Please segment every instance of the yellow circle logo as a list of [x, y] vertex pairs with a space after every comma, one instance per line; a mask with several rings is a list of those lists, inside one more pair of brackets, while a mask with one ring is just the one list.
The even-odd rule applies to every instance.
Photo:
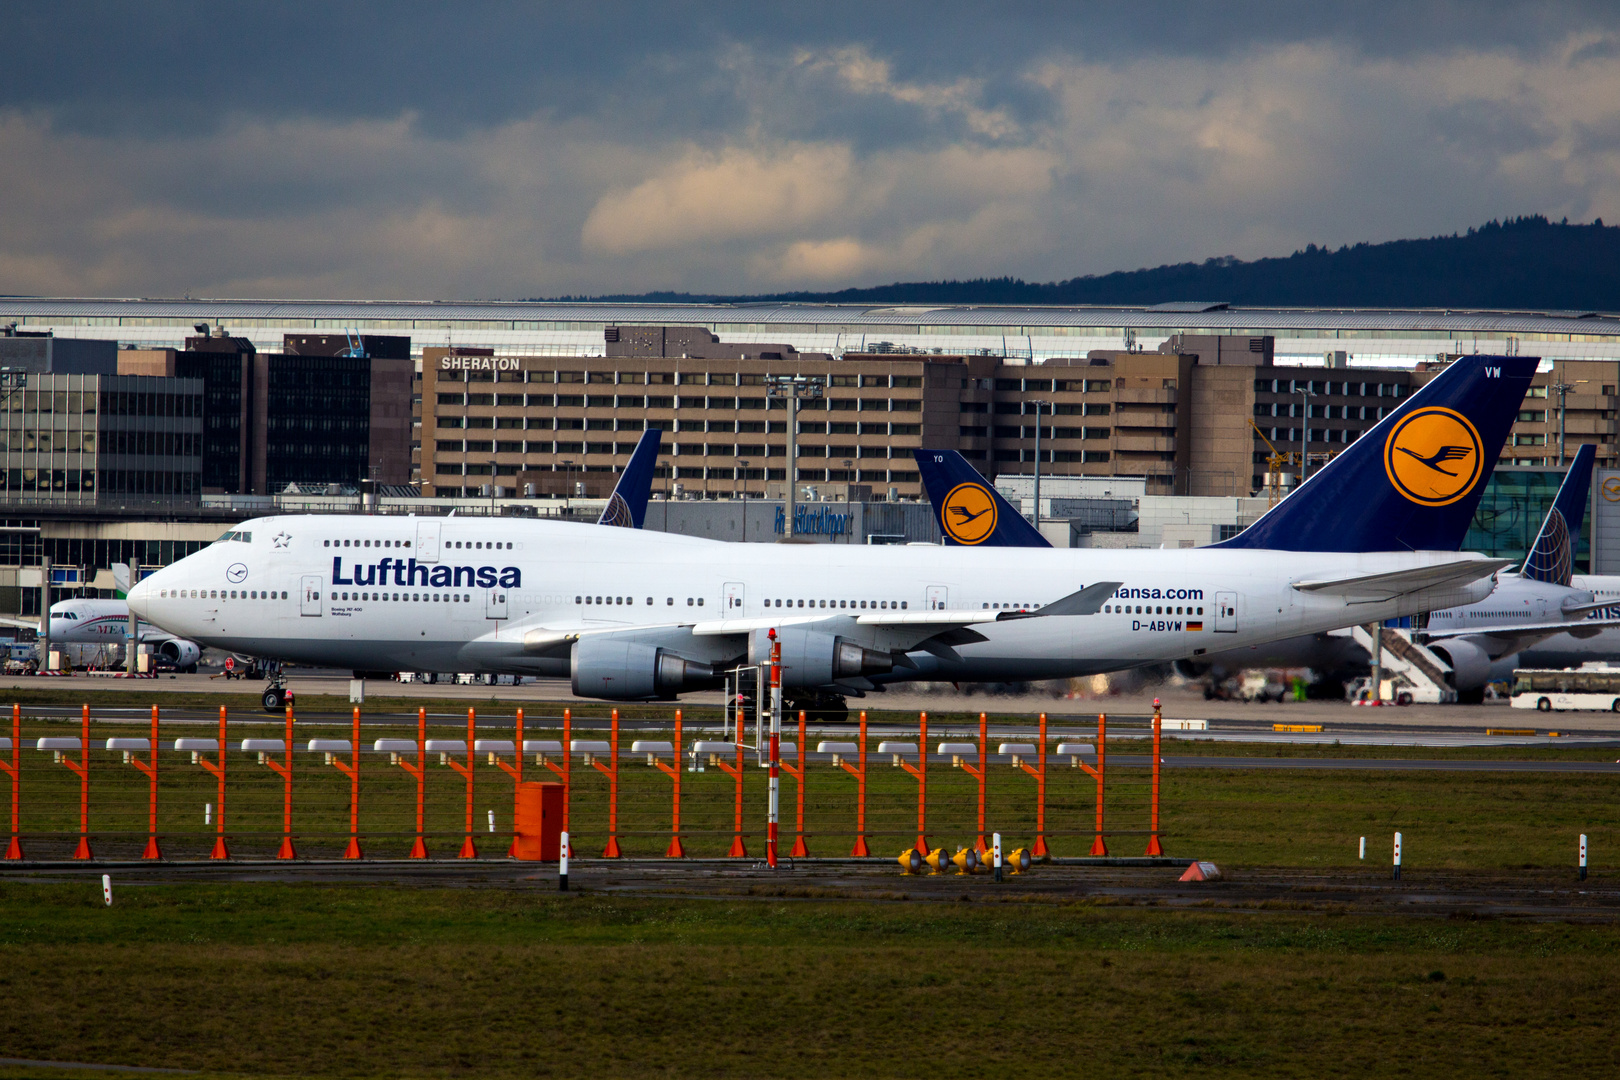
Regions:
[[941, 519], [946, 533], [954, 540], [963, 545], [977, 545], [994, 534], [997, 523], [997, 507], [992, 494], [981, 484], [969, 482], [957, 485], [947, 495], [941, 507]]
[[1612, 502], [1620, 501], [1620, 477], [1611, 476], [1603, 481], [1600, 489], [1604, 500]]
[[1469, 492], [1480, 477], [1483, 462], [1482, 443], [1476, 429], [1465, 417], [1450, 408], [1430, 407], [1416, 410], [1405, 417], [1395, 426], [1387, 440], [1384, 455], [1386, 472], [1392, 484], [1409, 500], [1424, 506], [1439, 507], [1456, 502]]

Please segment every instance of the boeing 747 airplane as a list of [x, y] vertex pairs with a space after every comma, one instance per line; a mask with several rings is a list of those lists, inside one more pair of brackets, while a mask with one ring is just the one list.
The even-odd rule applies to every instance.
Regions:
[[[879, 547], [741, 544], [554, 521], [280, 515], [242, 523], [213, 545], [142, 580], [128, 598], [139, 616], [205, 645], [268, 658], [366, 671], [471, 671], [571, 677], [576, 694], [614, 700], [660, 699], [719, 685], [726, 668], [764, 658], [771, 629], [783, 643], [784, 685], [798, 696], [863, 694], [905, 680], [1028, 681], [1099, 673], [1475, 601], [1485, 596], [1504, 560], [1455, 553], [1537, 364], [1531, 357], [1467, 357], [1455, 363], [1243, 533], [1217, 546], [1176, 551], [1012, 550], [984, 545]], [[271, 684], [265, 705], [279, 705], [281, 689]]]

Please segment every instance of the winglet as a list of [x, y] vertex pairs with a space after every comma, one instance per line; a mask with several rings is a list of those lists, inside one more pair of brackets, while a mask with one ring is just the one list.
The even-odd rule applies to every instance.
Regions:
[[1329, 552], [1363, 552], [1411, 550], [1454, 551], [1459, 549], [1539, 361], [1533, 356], [1466, 356], [1454, 362], [1239, 535], [1214, 547]]
[[964, 546], [1051, 547], [1050, 543], [957, 451], [919, 449], [914, 452], [925, 488], [936, 515], [936, 521], [947, 544]]
[[597, 524], [640, 529], [644, 521], [661, 438], [661, 430], [654, 428], [644, 431], [606, 506]]
[[1579, 447], [1521, 570], [1522, 576], [1528, 579], [1568, 587], [1572, 580], [1574, 555], [1586, 512], [1596, 448], [1595, 444], [1587, 443]]

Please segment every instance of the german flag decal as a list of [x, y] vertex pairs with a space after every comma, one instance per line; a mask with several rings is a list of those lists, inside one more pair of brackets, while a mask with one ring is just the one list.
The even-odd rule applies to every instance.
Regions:
[[1201, 631], [1203, 628], [1203, 621], [1188, 621], [1185, 628], [1189, 631]]

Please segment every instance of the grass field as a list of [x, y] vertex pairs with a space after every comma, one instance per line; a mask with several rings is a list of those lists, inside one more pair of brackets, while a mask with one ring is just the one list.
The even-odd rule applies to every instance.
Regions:
[[524, 890], [345, 889], [262, 885], [122, 888], [107, 910], [91, 885], [0, 884], [0, 1022], [5, 1056], [185, 1068], [225, 1073], [331, 1076], [982, 1076], [986, 1075], [1549, 1076], [1620, 1070], [1620, 1038], [1612, 1021], [1612, 988], [1620, 973], [1620, 929], [1607, 925], [1118, 910], [1084, 904], [630, 899]]

